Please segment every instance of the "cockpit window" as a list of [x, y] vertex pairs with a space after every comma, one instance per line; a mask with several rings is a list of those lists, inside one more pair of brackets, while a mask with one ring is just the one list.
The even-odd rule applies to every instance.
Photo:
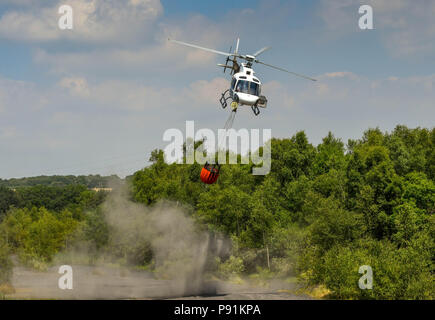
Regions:
[[258, 96], [259, 96], [260, 92], [260, 87], [257, 83], [253, 82], [250, 82], [250, 90], [251, 94]]
[[236, 78], [232, 78], [231, 85], [231, 89], [234, 89], [236, 82]]
[[243, 80], [239, 80], [237, 83], [236, 92], [239, 92], [254, 95], [259, 96], [260, 92], [260, 88], [259, 84], [252, 82]]

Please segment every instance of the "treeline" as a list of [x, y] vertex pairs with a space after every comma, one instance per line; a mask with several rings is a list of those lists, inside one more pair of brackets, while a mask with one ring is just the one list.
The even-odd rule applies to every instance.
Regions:
[[[271, 172], [265, 176], [251, 175], [253, 164], [241, 165], [223, 165], [218, 183], [207, 187], [199, 181], [201, 166], [197, 164], [189, 165], [165, 164], [162, 150], [154, 151], [151, 158], [153, 165], [137, 172], [132, 179], [133, 195], [137, 201], [150, 205], [164, 198], [191, 205], [193, 216], [213, 229], [231, 235], [234, 243], [233, 256], [221, 266], [224, 270], [245, 273], [261, 272], [284, 276], [295, 274], [310, 286], [324, 285], [334, 298], [421, 299], [433, 298], [435, 293], [433, 267], [435, 248], [434, 210], [435, 196], [435, 130], [397, 126], [392, 133], [384, 133], [377, 129], [367, 130], [361, 139], [348, 141], [347, 145], [330, 134], [316, 147], [309, 143], [304, 132], [299, 132], [289, 139], [271, 139], [272, 163]], [[362, 264], [371, 266], [374, 274], [374, 286], [372, 290], [362, 290], [358, 288], [359, 268]]]
[[41, 176], [20, 178], [4, 179], [6, 180], [0, 179], [0, 186], [12, 188], [35, 186], [40, 185], [56, 187], [64, 187], [70, 185], [81, 185], [85, 186], [89, 188], [105, 188], [109, 187], [114, 183], [118, 183], [122, 180], [118, 176], [114, 175], [109, 176], [91, 175], [82, 175], [78, 176], [70, 175], [64, 176], [56, 175], [53, 176]]
[[20, 187], [13, 190], [9, 188], [0, 186], [0, 222], [2, 217], [11, 207], [32, 209], [34, 207], [39, 208], [43, 207], [49, 210], [59, 212], [64, 209], [68, 209], [96, 207], [101, 204], [105, 196], [105, 192], [93, 192], [83, 185], [71, 185], [63, 187], [57, 187], [40, 185], [29, 187]]
[[[6, 187], [0, 187], [0, 284], [9, 281], [12, 273], [12, 264], [10, 258], [10, 254], [17, 254], [21, 263], [42, 270], [51, 262], [54, 256], [72, 244], [89, 239], [98, 239], [100, 232], [104, 232], [104, 226], [99, 229], [98, 224], [104, 221], [99, 208], [105, 199], [108, 193], [103, 191], [97, 192], [89, 189], [83, 185], [71, 185], [63, 187], [56, 187], [40, 185], [30, 187], [21, 187], [14, 190]], [[92, 229], [96, 215], [98, 214], [97, 230]]]

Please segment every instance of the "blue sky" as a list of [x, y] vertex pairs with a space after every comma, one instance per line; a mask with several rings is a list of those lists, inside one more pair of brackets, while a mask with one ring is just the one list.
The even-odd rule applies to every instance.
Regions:
[[[93, 0], [4, 0], [0, 3], [0, 171], [0, 178], [31, 176], [43, 174], [130, 174], [145, 165], [152, 149], [165, 146], [162, 137], [165, 130], [171, 128], [184, 130], [185, 120], [195, 120], [196, 126], [217, 129], [223, 125], [228, 114], [218, 104], [219, 92], [227, 87], [228, 79], [215, 64], [224, 62], [222, 57], [168, 43], [166, 39], [170, 37], [226, 51], [240, 37], [240, 51], [249, 54], [264, 46], [273, 46], [261, 56], [266, 62], [319, 78], [315, 84], [259, 65], [255, 70], [264, 84], [263, 91], [270, 103], [258, 118], [249, 110], [240, 110], [235, 123], [236, 128], [271, 128], [274, 136], [289, 137], [299, 130], [304, 130], [315, 145], [330, 131], [344, 140], [360, 137], [365, 129], [378, 126], [383, 130], [392, 130], [398, 124], [432, 128], [435, 117], [435, 20], [435, 1], [387, 0], [249, 1]], [[57, 28], [57, 8], [63, 4], [70, 4], [74, 10], [74, 30], [62, 31]], [[358, 9], [361, 4], [370, 4], [374, 11], [374, 30], [359, 30], [358, 25]]]

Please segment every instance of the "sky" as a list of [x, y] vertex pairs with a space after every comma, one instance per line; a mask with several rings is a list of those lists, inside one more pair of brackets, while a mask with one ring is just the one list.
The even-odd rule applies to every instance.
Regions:
[[[170, 43], [166, 39], [171, 38], [225, 51], [240, 37], [240, 52], [250, 54], [265, 46], [273, 47], [261, 55], [262, 61], [319, 79], [314, 83], [259, 65], [255, 66], [256, 74], [263, 83], [262, 93], [268, 97], [268, 107], [256, 118], [248, 107], [239, 109], [234, 125], [235, 129], [246, 128], [271, 129], [274, 137], [289, 137], [303, 129], [315, 146], [331, 131], [345, 143], [349, 139], [360, 138], [366, 129], [378, 127], [383, 131], [391, 131], [399, 124], [415, 127], [434, 128], [435, 113], [435, 0], [387, 0], [296, 0], [292, 1], [266, 0], [213, 1], [183, 0], [0, 0], [0, 178], [63, 174], [117, 174], [122, 177], [131, 174], [147, 165], [151, 150], [167, 146], [162, 136], [167, 129], [177, 128], [184, 132], [186, 121], [194, 120], [196, 129], [205, 128], [216, 130], [224, 125], [230, 111], [221, 109], [218, 99], [229, 84], [229, 76], [215, 65], [224, 62], [224, 57]], [[374, 15], [374, 30], [362, 30], [358, 27], [359, 7], [364, 4], [372, 5]], [[58, 26], [58, 8], [65, 3], [73, 8], [74, 25], [72, 30], [60, 30]]]

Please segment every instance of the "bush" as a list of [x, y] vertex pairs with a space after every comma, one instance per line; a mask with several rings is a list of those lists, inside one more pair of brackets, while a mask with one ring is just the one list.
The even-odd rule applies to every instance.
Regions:
[[[333, 297], [345, 299], [433, 299], [435, 290], [434, 282], [435, 278], [431, 272], [432, 268], [431, 253], [433, 249], [433, 240], [426, 236], [413, 239], [410, 246], [398, 249], [394, 244], [387, 241], [382, 242], [370, 240], [362, 241], [358, 247], [347, 247], [335, 246], [324, 255], [323, 281], [332, 292]], [[363, 265], [368, 265], [372, 267], [373, 273], [373, 290], [361, 290], [358, 285], [359, 278], [363, 275], [358, 273], [359, 267]]]
[[2, 224], [8, 234], [11, 246], [18, 254], [22, 262], [33, 266], [36, 262], [49, 263], [56, 254], [66, 247], [78, 225], [77, 221], [73, 219], [70, 211], [66, 210], [57, 213], [49, 211], [44, 208], [32, 208], [31, 210], [27, 209], [15, 209], [11, 210], [4, 220]]
[[218, 261], [218, 272], [222, 277], [227, 279], [231, 277], [231, 276], [240, 275], [244, 270], [244, 266], [242, 258], [231, 255], [229, 259], [224, 262], [222, 262]]
[[8, 283], [11, 279], [12, 273], [12, 267], [13, 267], [12, 263], [10, 259], [10, 252], [9, 248], [7, 244], [1, 236], [0, 239], [0, 285]]

